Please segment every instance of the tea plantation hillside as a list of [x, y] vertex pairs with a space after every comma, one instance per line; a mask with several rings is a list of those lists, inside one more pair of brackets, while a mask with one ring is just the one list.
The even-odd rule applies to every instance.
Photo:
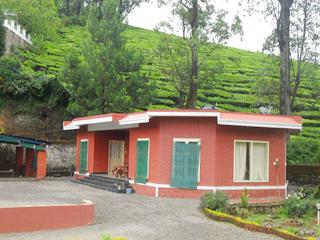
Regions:
[[[198, 106], [210, 104], [216, 104], [219, 108], [231, 111], [252, 112], [258, 112], [259, 105], [268, 105], [270, 100], [262, 98], [258, 98], [255, 93], [256, 82], [260, 79], [263, 73], [265, 80], [278, 79], [278, 71], [275, 67], [270, 69], [266, 73], [265, 69], [269, 67], [268, 57], [260, 53], [255, 53], [243, 50], [232, 48], [220, 48], [209, 54], [206, 52], [201, 52], [202, 56], [206, 58], [206, 63], [214, 65], [219, 62], [224, 64], [223, 73], [216, 75], [212, 85], [208, 88], [204, 89], [200, 89], [199, 94]], [[161, 73], [159, 66], [159, 60], [155, 50], [160, 38], [159, 33], [138, 28], [130, 27], [125, 33], [128, 39], [128, 47], [133, 47], [145, 53], [146, 59], [144, 69], [156, 83], [157, 87], [153, 104], [148, 108], [175, 108], [176, 93], [174, 89]], [[45, 71], [49, 76], [56, 77], [63, 67], [65, 53], [73, 49], [77, 50], [81, 45], [82, 40], [86, 37], [87, 33], [84, 27], [76, 26], [69, 26], [62, 29], [60, 38], [54, 42], [47, 43], [44, 52], [40, 53], [29, 51], [19, 52], [20, 56], [24, 61], [25, 65], [37, 71]], [[303, 80], [296, 102], [295, 114], [304, 116], [304, 128], [302, 133], [299, 137], [303, 137], [309, 139], [320, 139], [320, 71], [316, 75], [307, 80]]]

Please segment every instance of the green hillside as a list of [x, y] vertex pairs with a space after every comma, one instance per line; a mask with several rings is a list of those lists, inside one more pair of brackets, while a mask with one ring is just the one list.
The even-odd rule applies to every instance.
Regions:
[[[252, 112], [258, 112], [258, 101], [265, 105], [269, 104], [268, 99], [261, 98], [257, 99], [255, 92], [256, 80], [261, 79], [261, 75], [265, 70], [268, 63], [268, 57], [260, 53], [255, 53], [233, 48], [220, 48], [210, 55], [205, 52], [200, 53], [206, 58], [207, 64], [223, 63], [224, 67], [223, 73], [215, 76], [214, 84], [208, 89], [200, 89], [198, 96], [198, 106], [202, 106], [208, 104], [216, 104], [219, 108], [231, 111]], [[143, 68], [151, 77], [155, 82], [157, 87], [152, 105], [148, 108], [175, 108], [175, 97], [176, 93], [174, 89], [161, 73], [159, 66], [159, 60], [155, 50], [159, 40], [160, 40], [159, 33], [138, 28], [130, 27], [126, 32], [128, 47], [133, 47], [145, 53], [146, 62]], [[78, 26], [69, 26], [61, 29], [60, 36], [56, 41], [45, 43], [45, 50], [40, 53], [29, 51], [20, 51], [20, 58], [24, 60], [24, 65], [36, 71], [40, 70], [55, 78], [64, 66], [64, 59], [65, 53], [73, 49], [79, 49], [82, 41], [87, 35], [85, 28]], [[294, 114], [304, 116], [304, 128], [302, 134], [298, 137], [303, 137], [311, 139], [320, 139], [320, 101], [319, 97], [320, 87], [320, 73], [307, 80], [303, 80], [296, 102], [296, 110]], [[272, 68], [263, 79], [278, 79], [278, 73], [276, 68]]]

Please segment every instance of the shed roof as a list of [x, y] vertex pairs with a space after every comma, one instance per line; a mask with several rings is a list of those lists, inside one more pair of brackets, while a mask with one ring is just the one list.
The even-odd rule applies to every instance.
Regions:
[[4, 143], [17, 145], [23, 147], [33, 149], [43, 151], [41, 150], [45, 150], [46, 145], [49, 144], [48, 142], [41, 140], [31, 138], [20, 136], [10, 135], [4, 134], [0, 134], [0, 143]]
[[260, 114], [232, 112], [228, 112], [213, 110], [193, 110], [183, 109], [181, 110], [153, 110], [142, 112], [123, 114], [115, 114], [115, 113], [92, 116], [80, 118], [76, 118], [71, 121], [67, 121], [63, 123], [64, 130], [80, 129], [80, 126], [86, 125], [93, 131], [106, 129], [106, 130], [138, 127], [139, 124], [149, 122], [151, 118], [160, 117], [196, 117], [200, 118], [205, 117], [212, 117], [217, 118], [217, 125], [225, 125], [249, 127], [276, 128], [298, 131], [302, 131], [302, 117], [298, 116], [286, 116], [282, 115]]

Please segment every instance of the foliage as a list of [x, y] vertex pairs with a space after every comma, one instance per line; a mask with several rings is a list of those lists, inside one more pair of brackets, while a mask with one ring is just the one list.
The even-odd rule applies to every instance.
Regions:
[[14, 57], [5, 57], [0, 59], [0, 91], [2, 96], [21, 97], [28, 95], [41, 95], [43, 91], [43, 86], [48, 82], [40, 76], [36, 79], [35, 79], [24, 70], [23, 67], [18, 59]]
[[320, 199], [320, 186], [314, 187], [309, 187], [303, 186], [297, 194], [297, 196], [301, 199], [317, 199], [315, 200]]
[[175, 38], [170, 35], [164, 35], [159, 45], [159, 52], [163, 58], [169, 59], [168, 65], [161, 69], [173, 83], [179, 95], [179, 105], [188, 108], [195, 108], [197, 103], [198, 94], [198, 90], [203, 80], [199, 73], [203, 72], [207, 75], [208, 70], [204, 65], [199, 57], [200, 47], [206, 47], [209, 40], [216, 44], [224, 44], [234, 34], [242, 32], [241, 20], [236, 16], [232, 25], [225, 20], [227, 16], [227, 11], [215, 9], [215, 5], [209, 1], [205, 0], [200, 1], [196, 0], [176, 1], [159, 0], [159, 4], [171, 4], [172, 8], [172, 14], [178, 21], [179, 29], [176, 29], [172, 20], [167, 21], [160, 24], [159, 29], [171, 30], [173, 34], [177, 32], [182, 32], [182, 39]]
[[62, 21], [65, 26], [75, 25], [84, 26], [86, 25], [86, 20], [87, 20], [86, 16], [82, 15], [79, 16], [75, 15], [73, 16], [66, 16], [62, 17]]
[[307, 212], [310, 206], [309, 206], [307, 201], [299, 198], [300, 197], [294, 196], [292, 196], [285, 200], [284, 205], [284, 209], [287, 215], [292, 218], [300, 218], [304, 216]]
[[236, 210], [237, 217], [238, 216], [242, 218], [247, 218], [250, 214], [250, 212], [248, 208], [244, 207], [237, 207]]
[[[63, 105], [64, 103], [61, 99], [65, 98], [65, 91], [59, 83], [53, 79], [41, 72], [35, 72], [22, 64], [19, 59], [13, 56], [8, 56], [0, 58], [0, 96], [3, 100], [7, 99], [7, 101], [11, 100], [21, 101], [21, 106], [27, 105], [31, 102], [34, 107], [37, 105], [35, 101], [38, 101], [39, 103], [38, 107], [42, 108], [49, 109], [58, 105]], [[23, 111], [27, 112], [34, 109], [26, 109]]]
[[221, 212], [225, 211], [227, 205], [229, 200], [228, 196], [223, 192], [221, 191], [218, 191], [214, 192], [210, 192], [206, 193], [201, 197], [200, 204], [200, 208], [203, 209], [207, 208], [213, 210], [217, 211], [221, 211]]
[[316, 165], [320, 165], [320, 141], [311, 139], [299, 138], [292, 138], [289, 143], [287, 149], [287, 159], [289, 164], [303, 164]]
[[0, 0], [0, 6], [1, 6], [12, 14], [16, 14], [16, 16], [10, 16], [13, 18], [17, 18], [20, 24], [26, 28], [29, 33], [31, 33], [33, 40], [40, 44], [45, 40], [54, 40], [57, 36], [57, 32], [60, 26], [61, 21], [58, 15], [54, 0], [18, 0], [20, 1], [12, 0]]
[[[289, 113], [295, 110], [296, 101], [298, 96], [298, 91], [301, 86], [303, 79], [309, 79], [314, 75], [315, 67], [319, 69], [319, 51], [317, 50], [320, 44], [320, 28], [319, 24], [320, 0], [309, 1], [311, 0], [272, 0], [268, 1], [254, 0], [242, 0], [241, 2], [249, 12], [257, 11], [267, 18], [271, 19], [274, 23], [275, 29], [267, 39], [263, 47], [265, 51], [273, 56], [280, 72], [280, 113]], [[276, 60], [277, 57], [280, 61]]]
[[0, 6], [0, 57], [4, 54], [5, 48], [5, 34], [6, 34], [5, 30], [3, 26], [3, 22], [4, 18], [2, 9]]
[[[100, 7], [103, 3], [105, 1], [101, 0], [54, 0], [60, 16], [65, 16], [69, 17], [78, 16], [82, 16], [86, 15], [89, 10], [91, 6], [95, 5]], [[119, 9], [118, 7], [119, 12], [122, 17], [122, 19], [124, 19], [131, 13], [133, 9], [139, 6], [141, 2], [144, 2], [144, 0], [123, 0], [119, 1]]]
[[248, 208], [249, 204], [249, 193], [247, 189], [243, 189], [245, 190], [241, 193], [240, 200], [240, 206], [243, 208]]
[[120, 15], [117, 11], [117, 1], [106, 1], [99, 7], [92, 8], [87, 23], [87, 28], [91, 34], [91, 38], [87, 39], [82, 46], [81, 56], [73, 52], [67, 56], [67, 63], [62, 78], [67, 80], [71, 85], [71, 96], [68, 108], [69, 112], [74, 115], [87, 115], [111, 112], [123, 112], [145, 107], [149, 104], [152, 88], [146, 75], [140, 71], [143, 60], [142, 55], [135, 51], [129, 50], [125, 47], [125, 39], [122, 34], [125, 28]]

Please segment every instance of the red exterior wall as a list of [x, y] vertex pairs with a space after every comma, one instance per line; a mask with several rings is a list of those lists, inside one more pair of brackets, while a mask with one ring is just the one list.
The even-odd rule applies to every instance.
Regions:
[[[136, 143], [139, 138], [150, 138], [149, 170], [148, 181], [150, 183], [170, 185], [171, 177], [173, 142], [173, 138], [189, 138], [200, 139], [201, 144], [200, 157], [200, 181], [197, 186], [225, 187], [236, 186], [272, 186], [273, 188], [278, 185], [284, 186], [286, 181], [285, 177], [286, 139], [286, 131], [282, 129], [225, 126], [217, 125], [216, 118], [208, 117], [197, 118], [191, 117], [164, 117], [160, 118], [152, 118], [149, 123], [142, 124], [137, 128], [129, 129], [129, 133], [121, 131], [87, 132], [82, 129], [78, 131], [77, 140], [78, 146], [81, 138], [89, 138], [89, 165], [94, 167], [89, 168], [89, 172], [106, 169], [108, 152], [108, 140], [126, 139], [126, 149], [128, 153], [124, 156], [129, 165], [129, 179], [135, 179], [136, 171]], [[237, 183], [233, 182], [234, 152], [234, 140], [265, 141], [269, 142], [269, 182], [247, 182]], [[158, 196], [193, 197], [200, 197], [205, 190], [191, 190], [167, 188], [158, 187]], [[270, 190], [250, 190], [252, 197], [276, 197], [285, 195], [285, 189], [279, 190], [272, 189]], [[147, 195], [156, 195], [156, 187], [139, 185], [135, 184], [136, 192]], [[237, 198], [241, 195], [242, 190], [229, 190], [230, 196]], [[79, 165], [79, 149], [77, 146], [77, 170]], [[272, 164], [277, 158], [280, 162], [277, 168]]]
[[32, 164], [34, 157], [34, 150], [32, 149], [26, 149], [26, 160], [25, 175], [26, 177], [30, 177], [34, 176], [34, 173]]
[[88, 172], [93, 172], [93, 163], [94, 156], [95, 132], [89, 132], [87, 131], [87, 127], [82, 127], [77, 131], [76, 144], [76, 171], [79, 171], [80, 165], [80, 144], [81, 140], [88, 140]]
[[94, 206], [92, 203], [88, 203], [84, 204], [77, 205], [55, 206], [39, 206], [17, 207], [10, 207], [0, 208], [0, 233], [19, 232], [27, 232], [43, 230], [54, 229], [68, 228], [72, 227], [85, 226], [90, 224], [93, 222], [95, 213]]
[[23, 147], [16, 147], [16, 173], [19, 174], [20, 174], [22, 165], [23, 165], [24, 151]]
[[88, 140], [88, 173], [107, 173], [108, 171], [109, 142], [111, 140], [121, 140], [125, 141], [125, 149], [124, 162], [128, 164], [128, 159], [129, 145], [128, 141], [129, 139], [127, 131], [103, 131], [89, 132], [85, 126], [77, 131], [76, 164], [76, 171], [79, 171], [80, 161], [80, 144], [81, 140]]
[[161, 179], [161, 171], [162, 171], [159, 167], [159, 162], [162, 157], [162, 153], [160, 151], [160, 136], [159, 132], [160, 128], [160, 123], [159, 119], [153, 119], [147, 124], [141, 124], [139, 128], [130, 129], [129, 136], [129, 178], [135, 179], [136, 171], [136, 143], [138, 138], [150, 138], [149, 148], [150, 147], [149, 154], [150, 152], [149, 159], [149, 171], [148, 182], [155, 182], [160, 183], [164, 180]]
[[[286, 181], [285, 176], [286, 142], [286, 130], [280, 129], [255, 128], [227, 126], [219, 126], [218, 124], [217, 129], [216, 156], [215, 155], [214, 167], [215, 171], [214, 184], [218, 186], [256, 185], [277, 185], [277, 176], [279, 185], [284, 185]], [[258, 182], [250, 183], [234, 183], [233, 180], [234, 140], [244, 140], [269, 141], [269, 182], [256, 183]], [[273, 162], [277, 159], [279, 160], [279, 164], [278, 168], [274, 167]]]
[[212, 185], [213, 183], [215, 155], [216, 129], [216, 118], [162, 118], [160, 126], [161, 158], [159, 164], [161, 167], [159, 177], [161, 179], [161, 183], [165, 183], [169, 184], [171, 180], [172, 152], [173, 154], [173, 138], [189, 138], [200, 139], [201, 144], [200, 157], [200, 185]]
[[37, 154], [37, 163], [36, 178], [38, 179], [42, 179], [46, 177], [46, 152], [44, 151], [38, 151]]

